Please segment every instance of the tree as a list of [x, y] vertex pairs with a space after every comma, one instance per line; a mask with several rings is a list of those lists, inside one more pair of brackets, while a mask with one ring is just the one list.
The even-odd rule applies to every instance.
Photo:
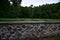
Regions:
[[0, 3], [0, 7], [1, 9], [0, 10], [3, 9], [7, 8], [9, 5], [9, 4], [8, 0], [1, 0]]
[[22, 0], [9, 0], [12, 1], [14, 6], [20, 6]]
[[7, 16], [4, 14], [7, 14], [9, 10], [9, 4], [8, 0], [1, 0], [0, 3], [0, 17], [2, 17]]

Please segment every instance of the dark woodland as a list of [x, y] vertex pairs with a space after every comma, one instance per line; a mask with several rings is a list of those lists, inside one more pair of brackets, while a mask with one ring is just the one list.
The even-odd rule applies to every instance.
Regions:
[[18, 5], [21, 4], [21, 1], [15, 1], [17, 0], [13, 1], [15, 0], [10, 0], [14, 3], [13, 4], [12, 6], [8, 0], [1, 0], [0, 3], [0, 18], [34, 18], [47, 19], [59, 19], [60, 17], [60, 2], [58, 3], [48, 4], [40, 6], [40, 5], [35, 7], [34, 8], [32, 4], [30, 7], [25, 6], [25, 7]]

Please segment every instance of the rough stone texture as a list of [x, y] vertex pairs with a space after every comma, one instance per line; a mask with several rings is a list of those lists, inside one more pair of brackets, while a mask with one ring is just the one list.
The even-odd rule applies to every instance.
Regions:
[[16, 40], [28, 38], [35, 38], [48, 37], [49, 36], [60, 35], [60, 24], [20, 24], [18, 25], [0, 25], [0, 39], [5, 40]]

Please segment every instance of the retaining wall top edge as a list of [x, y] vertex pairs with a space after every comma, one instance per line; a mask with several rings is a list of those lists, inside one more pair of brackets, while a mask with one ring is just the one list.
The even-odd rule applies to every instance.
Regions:
[[0, 24], [3, 23], [60, 23], [60, 21], [12, 21], [8, 22], [0, 22]]

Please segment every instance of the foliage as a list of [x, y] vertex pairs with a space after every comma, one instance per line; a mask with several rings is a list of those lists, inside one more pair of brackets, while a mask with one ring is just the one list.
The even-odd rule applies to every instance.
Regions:
[[[42, 5], [43, 6], [33, 7], [33, 5], [31, 5], [30, 7], [22, 7], [22, 6], [17, 6], [17, 4], [14, 4], [12, 7], [11, 5], [10, 6], [8, 0], [1, 0], [0, 3], [1, 6], [0, 6], [0, 18], [42, 18], [42, 19], [44, 18], [44, 19], [57, 19], [58, 18], [59, 19], [60, 18], [60, 2], [59, 3], [55, 3], [55, 4], [46, 4], [46, 5]], [[15, 7], [14, 5], [16, 5]], [[33, 7], [33, 8], [32, 7]]]
[[20, 6], [22, 0], [9, 0], [12, 1], [14, 6]]

